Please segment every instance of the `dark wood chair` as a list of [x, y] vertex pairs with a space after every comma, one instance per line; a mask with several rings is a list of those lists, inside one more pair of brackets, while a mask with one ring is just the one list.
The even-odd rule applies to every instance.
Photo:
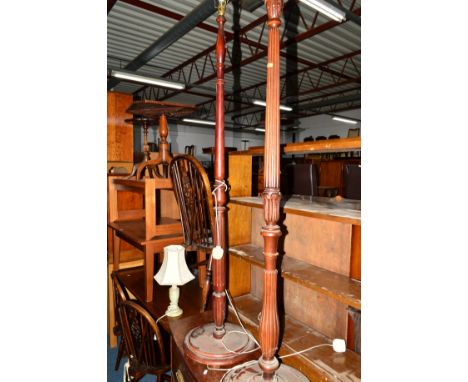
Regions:
[[136, 179], [139, 180], [143, 179], [144, 177], [157, 178], [166, 178], [168, 177], [167, 173], [168, 163], [158, 158], [153, 160], [146, 161], [139, 164], [136, 173]]
[[114, 271], [111, 275], [114, 294], [115, 320], [115, 325], [113, 329], [114, 335], [120, 338], [116, 360], [115, 366], [115, 370], [118, 370], [122, 356], [126, 354], [126, 350], [124, 337], [122, 335], [122, 326], [121, 321], [120, 308], [123, 302], [130, 299], [128, 294], [125, 288], [121, 283]]
[[171, 369], [170, 364], [167, 362], [164, 347], [164, 342], [156, 322], [145, 308], [134, 301], [127, 300], [122, 303], [120, 308], [123, 334], [129, 359], [128, 373], [132, 382], [137, 382], [148, 373], [156, 376], [158, 382], [171, 381], [171, 377], [165, 374]]
[[185, 148], [185, 154], [192, 155], [192, 156], [195, 155], [195, 146], [193, 145], [186, 145]]
[[[215, 227], [215, 222], [210, 182], [207, 173], [199, 161], [191, 155], [179, 155], [174, 157], [169, 166], [169, 170], [173, 183], [173, 188], [179, 208], [183, 230], [184, 244], [187, 251], [197, 251], [197, 264], [200, 272], [204, 273], [204, 277], [202, 311], [205, 309], [210, 282], [211, 274], [211, 254], [213, 246], [213, 234]], [[206, 263], [206, 254], [209, 254], [208, 266], [200, 266]]]

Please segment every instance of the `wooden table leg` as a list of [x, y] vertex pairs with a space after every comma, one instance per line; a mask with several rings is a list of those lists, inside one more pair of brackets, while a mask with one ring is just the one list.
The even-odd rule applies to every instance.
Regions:
[[154, 249], [152, 245], [145, 245], [145, 261], [144, 265], [145, 281], [145, 299], [147, 303], [153, 300], [153, 287], [154, 265]]
[[119, 270], [120, 262], [120, 243], [121, 239], [117, 236], [117, 234], [115, 230], [113, 230], [113, 269], [115, 270]]

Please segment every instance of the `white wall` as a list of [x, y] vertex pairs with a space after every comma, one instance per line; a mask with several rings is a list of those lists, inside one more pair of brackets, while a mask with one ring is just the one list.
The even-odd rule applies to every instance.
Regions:
[[[214, 127], [210, 128], [198, 127], [180, 124], [168, 123], [169, 135], [168, 140], [171, 144], [172, 153], [183, 153], [186, 145], [195, 145], [195, 156], [200, 160], [210, 160], [210, 154], [202, 154], [202, 147], [213, 147], [215, 143], [215, 136]], [[230, 147], [235, 147], [239, 150], [244, 150], [244, 142], [241, 140], [250, 140], [246, 144], [246, 148], [254, 146], [264, 146], [264, 135], [242, 132], [225, 131], [225, 146]], [[152, 127], [148, 134], [148, 142], [157, 142], [158, 132], [158, 127]], [[282, 142], [286, 142], [286, 137], [283, 133], [281, 140]], [[143, 134], [140, 135], [141, 142], [143, 142]]]
[[[202, 147], [213, 147], [215, 144], [215, 133], [214, 128], [205, 128], [179, 124], [169, 125], [170, 133], [170, 142], [172, 142], [172, 153], [183, 152], [186, 145], [195, 145], [195, 156], [200, 160], [210, 160], [210, 154], [202, 154]], [[239, 150], [242, 150], [244, 146], [243, 139], [248, 139], [247, 147], [254, 146], [263, 145], [264, 139], [263, 135], [258, 135], [250, 133], [245, 133], [229, 131], [225, 131], [225, 146], [230, 147], [235, 147]]]
[[[296, 142], [302, 142], [305, 137], [312, 136], [315, 138], [320, 135], [328, 137], [330, 135], [334, 134], [338, 135], [342, 138], [346, 138], [348, 134], [348, 129], [352, 128], [361, 127], [361, 123], [354, 125], [344, 123], [332, 120], [331, 116], [325, 114], [300, 119], [300, 128], [306, 130], [296, 133]], [[337, 115], [341, 115], [347, 117], [361, 119], [361, 108], [357, 109], [351, 110], [336, 113]], [[292, 142], [292, 133], [287, 141]]]

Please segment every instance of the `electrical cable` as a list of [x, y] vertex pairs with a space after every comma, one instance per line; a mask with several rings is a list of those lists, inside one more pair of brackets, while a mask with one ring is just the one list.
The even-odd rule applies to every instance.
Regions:
[[156, 320], [156, 325], [157, 325], [159, 321], [163, 318], [167, 316], [167, 314], [165, 314], [161, 316]]
[[233, 309], [236, 316], [241, 326], [245, 333], [246, 334], [252, 339], [252, 341], [256, 343], [259, 348], [260, 348], [260, 344], [259, 343], [255, 338], [255, 337], [248, 332], [245, 328], [241, 320], [236, 307], [234, 305], [231, 298], [229, 293], [227, 289], [225, 289], [225, 292], [229, 303]]
[[217, 235], [217, 239], [218, 243], [217, 244], [219, 245], [220, 238], [218, 212], [218, 203], [216, 193], [216, 191], [220, 188], [224, 186], [225, 192], [228, 190], [228, 187], [224, 180], [217, 180], [216, 178], [215, 182], [215, 186], [212, 192], [213, 198], [214, 196], [215, 206], [215, 218]]
[[333, 345], [331, 344], [321, 344], [317, 345], [304, 349], [300, 351], [289, 354], [283, 356], [279, 356], [280, 359], [282, 359], [293, 356], [298, 355], [302, 353], [306, 352], [319, 347], [328, 346], [333, 347]]

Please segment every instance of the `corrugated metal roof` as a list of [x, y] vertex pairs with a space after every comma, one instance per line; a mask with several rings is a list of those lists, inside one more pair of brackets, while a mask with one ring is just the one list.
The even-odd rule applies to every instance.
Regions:
[[[107, 24], [107, 45], [108, 69], [122, 68], [176, 24], [178, 20], [128, 4], [118, 0], [108, 15]], [[281, 50], [298, 58], [299, 62], [281, 57], [281, 74], [308, 67], [304, 62], [319, 63], [360, 50], [360, 41], [361, 27], [354, 22], [348, 21]], [[297, 87], [299, 92], [298, 101], [308, 100], [312, 97], [325, 96], [330, 93], [337, 94], [360, 86], [360, 52], [347, 61], [344, 67], [345, 60], [329, 64], [327, 68], [333, 70], [335, 75], [316, 69], [308, 70], [305, 75], [297, 75], [297, 81], [303, 80]], [[161, 77], [174, 68], [215, 44], [216, 34], [196, 27], [141, 68], [136, 72], [152, 76]], [[232, 71], [225, 74], [225, 89], [227, 94], [232, 92], [237, 79], [237, 85], [244, 88], [266, 81], [266, 56], [241, 67], [236, 73]], [[291, 21], [288, 26], [288, 37], [305, 32], [314, 19], [316, 12], [301, 1], [291, 7], [297, 7], [300, 13], [295, 18], [294, 28]], [[194, 9], [201, 2], [194, 0], [146, 0], [145, 2], [184, 16]], [[241, 29], [266, 14], [265, 6], [261, 6], [252, 13], [241, 9], [239, 24]], [[211, 98], [185, 93], [179, 93], [168, 101], [197, 104], [205, 102]], [[122, 81], [113, 90], [132, 94], [143, 86]], [[233, 32], [233, 5], [229, 4], [226, 11], [225, 31], [229, 33]], [[245, 33], [245, 37], [254, 42], [258, 41], [262, 32], [262, 24]], [[215, 78], [203, 83], [203, 89], [199, 93], [215, 92]], [[240, 48], [241, 58], [245, 59], [253, 55], [248, 44], [241, 43]], [[215, 13], [203, 22], [217, 29]], [[265, 46], [269, 43], [266, 27], [259, 42]], [[331, 21], [322, 15], [318, 15], [315, 26]], [[226, 46], [231, 56], [235, 49], [231, 40]], [[342, 6], [349, 7], [353, 0], [341, 0]], [[190, 65], [183, 68], [186, 79], [190, 73]], [[342, 83], [348, 78], [358, 78], [355, 82]], [[285, 10], [281, 30], [282, 36], [285, 28]], [[260, 85], [259, 89], [261, 94], [265, 94], [265, 85]], [[353, 9], [360, 9], [360, 1], [356, 1]], [[197, 80], [192, 69], [191, 84]], [[226, 56], [226, 67], [231, 66], [230, 58]], [[337, 72], [347, 77], [341, 79]], [[214, 50], [210, 57], [215, 60]], [[282, 79], [282, 87], [286, 80]], [[244, 95], [251, 96], [248, 91]]]

